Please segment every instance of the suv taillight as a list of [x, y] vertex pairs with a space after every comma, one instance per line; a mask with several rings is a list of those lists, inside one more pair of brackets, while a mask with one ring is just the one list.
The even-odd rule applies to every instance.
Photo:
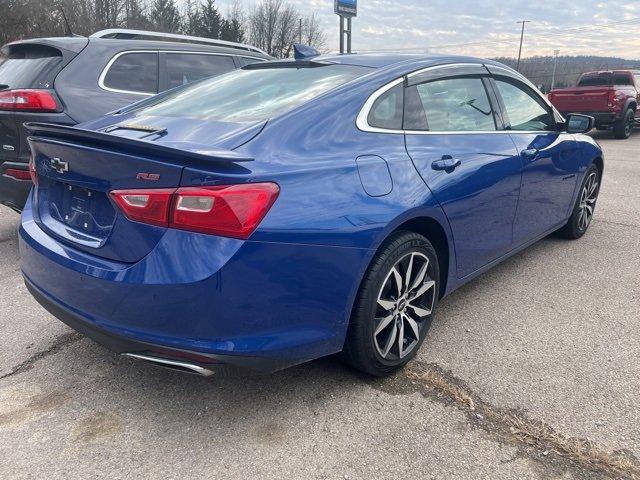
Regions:
[[127, 218], [139, 222], [189, 231], [242, 239], [247, 239], [256, 229], [279, 195], [279, 186], [274, 183], [250, 183], [233, 185], [205, 187], [185, 187], [174, 189], [119, 190], [110, 192], [111, 196]]
[[44, 90], [8, 90], [4, 91], [0, 91], [0, 110], [40, 112], [54, 112], [59, 110], [59, 106], [55, 98], [50, 91]]

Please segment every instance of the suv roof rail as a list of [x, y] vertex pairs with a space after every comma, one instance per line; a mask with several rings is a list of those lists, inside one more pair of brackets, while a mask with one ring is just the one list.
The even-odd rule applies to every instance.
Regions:
[[132, 39], [145, 40], [172, 41], [182, 43], [200, 44], [241, 49], [252, 52], [269, 55], [261, 49], [250, 45], [222, 40], [168, 33], [150, 31], [127, 29], [106, 29], [93, 34], [88, 38], [115, 39]]

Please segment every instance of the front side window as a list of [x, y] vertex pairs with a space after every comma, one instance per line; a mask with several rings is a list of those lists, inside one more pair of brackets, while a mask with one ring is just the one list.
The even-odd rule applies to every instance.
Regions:
[[163, 98], [132, 111], [137, 115], [164, 116], [194, 118], [224, 122], [254, 122], [267, 120], [291, 110], [329, 91], [370, 72], [371, 68], [346, 65], [324, 65], [300, 68], [288, 67], [262, 67], [237, 70], [217, 77], [206, 79], [169, 94]]
[[497, 78], [496, 82], [498, 90], [503, 100], [506, 112], [508, 129], [520, 131], [547, 131], [553, 129], [555, 123], [554, 118], [550, 113], [549, 109], [537, 95], [527, 87], [519, 82]]
[[105, 76], [103, 82], [104, 87], [114, 90], [139, 93], [154, 94], [158, 92], [158, 54], [153, 52], [133, 52], [121, 55], [115, 59]]
[[165, 61], [167, 81], [166, 89], [170, 89], [208, 77], [220, 75], [231, 71], [235, 69], [235, 65], [232, 57], [228, 56], [197, 54], [168, 53], [164, 55]]
[[634, 75], [635, 81], [635, 83], [636, 89], [640, 90], [640, 73]]
[[480, 77], [464, 77], [438, 80], [425, 83], [415, 86], [409, 87], [406, 94], [407, 102], [405, 125], [406, 130], [425, 130], [437, 132], [494, 131], [496, 127], [493, 111], [485, 87]]

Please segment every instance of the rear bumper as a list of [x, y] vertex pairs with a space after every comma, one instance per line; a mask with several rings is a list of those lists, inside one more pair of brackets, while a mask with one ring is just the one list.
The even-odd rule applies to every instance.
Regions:
[[268, 373], [276, 371], [287, 366], [286, 363], [273, 359], [266, 358], [208, 354], [200, 352], [169, 348], [165, 346], [141, 341], [112, 333], [99, 327], [95, 324], [65, 308], [60, 304], [54, 301], [38, 288], [25, 275], [24, 279], [26, 287], [33, 297], [51, 314], [76, 331], [114, 352], [120, 354], [134, 354], [173, 361], [186, 363], [197, 366], [217, 376], [224, 376], [238, 374], [245, 374], [253, 372]]
[[118, 353], [153, 353], [179, 357], [175, 352], [203, 357], [228, 365], [264, 372], [270, 372], [340, 351], [343, 345], [353, 300], [357, 291], [358, 281], [371, 256], [371, 251], [352, 248], [242, 241], [168, 229], [158, 244], [145, 258], [134, 264], [119, 263], [93, 256], [59, 242], [48, 236], [33, 220], [29, 199], [22, 215], [20, 243], [22, 273], [31, 292], [46, 309], [72, 327]]
[[12, 162], [6, 161], [0, 165], [0, 203], [9, 207], [19, 212], [23, 209], [27, 198], [31, 189], [32, 185], [31, 181], [18, 180], [12, 177], [5, 175], [5, 171], [10, 168], [15, 169], [28, 170], [28, 164], [21, 162]]

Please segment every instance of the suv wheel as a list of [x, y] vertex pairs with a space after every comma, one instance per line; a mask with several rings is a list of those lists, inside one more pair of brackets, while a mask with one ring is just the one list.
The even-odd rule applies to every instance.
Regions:
[[615, 138], [620, 139], [625, 139], [629, 138], [631, 134], [634, 127], [635, 121], [635, 114], [634, 110], [630, 108], [626, 112], [624, 116], [614, 125], [613, 129]]

